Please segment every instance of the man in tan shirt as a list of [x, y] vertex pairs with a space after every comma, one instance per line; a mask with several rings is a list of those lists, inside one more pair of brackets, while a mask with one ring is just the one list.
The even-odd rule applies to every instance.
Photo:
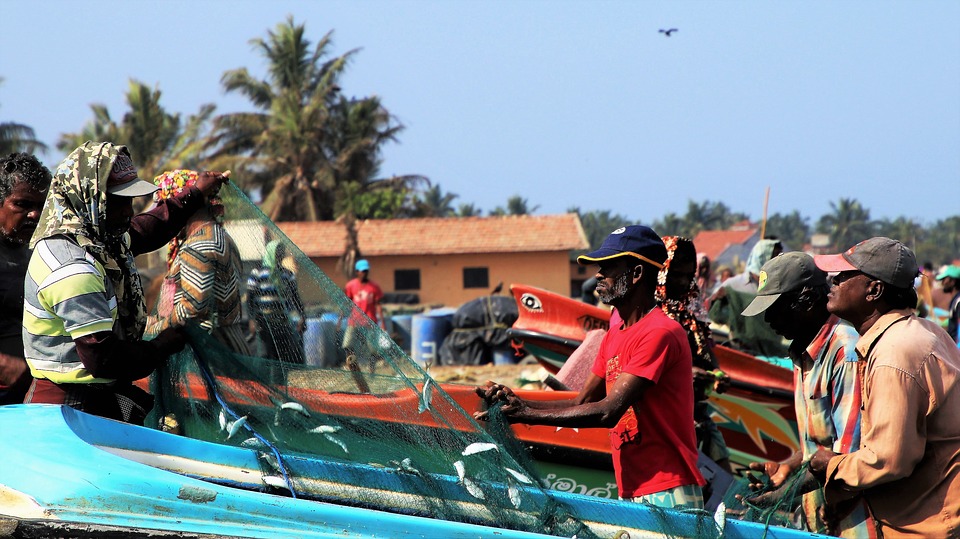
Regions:
[[881, 537], [960, 537], [960, 351], [946, 332], [934, 323], [915, 316], [916, 294], [913, 285], [918, 269], [914, 253], [898, 241], [880, 237], [863, 241], [842, 254], [815, 257], [816, 265], [827, 272], [836, 272], [826, 308], [852, 324], [861, 336], [856, 345], [862, 393], [861, 444], [857, 451], [841, 456], [821, 447], [810, 460], [810, 470], [825, 483], [825, 519], [836, 522], [861, 495], [867, 501]]

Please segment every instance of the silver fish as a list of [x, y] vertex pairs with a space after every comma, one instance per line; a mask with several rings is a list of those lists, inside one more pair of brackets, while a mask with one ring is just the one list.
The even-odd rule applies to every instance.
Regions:
[[227, 426], [227, 422], [226, 417], [224, 410], [221, 409], [218, 416], [219, 424], [221, 430], [226, 430]]
[[273, 453], [264, 451], [258, 453], [258, 457], [271, 468], [276, 471], [281, 471], [281, 467], [277, 458]]
[[300, 404], [296, 402], [288, 402], [281, 405], [280, 408], [283, 409], [293, 410], [300, 413], [306, 417], [310, 417], [310, 413]]
[[422, 413], [431, 409], [432, 393], [432, 378], [427, 378], [423, 386], [421, 399], [418, 408], [418, 412], [422, 414]]
[[488, 451], [493, 450], [499, 451], [498, 445], [494, 443], [476, 442], [469, 445], [463, 450], [462, 455], [467, 456], [474, 454]]
[[277, 488], [281, 488], [289, 490], [289, 487], [286, 481], [282, 477], [274, 476], [263, 476], [262, 479], [265, 484], [269, 486]]
[[463, 481], [465, 477], [465, 467], [463, 462], [458, 460], [453, 463], [454, 466], [457, 472], [458, 478], [461, 481]]
[[251, 437], [244, 440], [240, 443], [240, 446], [248, 448], [259, 449], [265, 447], [265, 444], [259, 439], [255, 437]]
[[720, 532], [722, 537], [725, 526], [725, 518], [726, 508], [725, 504], [721, 501], [718, 506], [714, 514], [714, 520], [717, 526], [718, 531]]
[[399, 464], [398, 468], [402, 471], [410, 473], [416, 475], [420, 475], [421, 472], [419, 470], [412, 466], [412, 460], [408, 457], [402, 460]]
[[533, 484], [532, 480], [528, 477], [520, 472], [519, 472], [508, 467], [505, 467], [505, 470], [509, 473], [516, 479], [521, 482], [527, 484]]
[[228, 429], [228, 434], [227, 439], [231, 438], [245, 425], [248, 416], [244, 416], [229, 424]]
[[338, 432], [342, 427], [338, 426], [321, 425], [317, 427], [309, 430], [308, 432], [312, 433], [323, 434], [328, 434]]
[[348, 449], [345, 443], [337, 438], [329, 434], [324, 434], [324, 437], [330, 441], [338, 445], [345, 453], [349, 453]]
[[509, 499], [514, 507], [518, 509], [520, 508], [521, 499], [519, 490], [516, 485], [511, 482], [508, 486], [508, 495]]
[[482, 490], [469, 478], [464, 477], [462, 481], [463, 485], [471, 496], [481, 500], [485, 500], [485, 496]]

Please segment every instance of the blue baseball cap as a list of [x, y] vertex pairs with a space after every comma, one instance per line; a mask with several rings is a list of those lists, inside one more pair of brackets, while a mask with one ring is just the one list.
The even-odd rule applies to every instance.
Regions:
[[619, 228], [610, 233], [598, 250], [579, 256], [576, 261], [582, 265], [589, 264], [624, 256], [630, 256], [647, 262], [661, 269], [667, 257], [666, 248], [660, 236], [650, 228], [642, 225], [631, 225]]
[[355, 271], [369, 271], [370, 267], [369, 262], [365, 259], [361, 259], [356, 262], [355, 267]]
[[942, 280], [949, 277], [955, 280], [960, 280], [960, 266], [954, 265], [950, 265], [945, 268], [936, 276], [936, 280]]

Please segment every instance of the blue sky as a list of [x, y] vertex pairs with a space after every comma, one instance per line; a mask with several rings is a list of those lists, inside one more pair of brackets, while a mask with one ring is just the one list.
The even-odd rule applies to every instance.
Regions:
[[[312, 42], [333, 29], [334, 53], [360, 48], [342, 83], [345, 94], [361, 96], [375, 94], [407, 128], [385, 152], [384, 174], [422, 173], [463, 202], [489, 210], [519, 194], [542, 214], [564, 212], [573, 205], [585, 210], [608, 210], [647, 224], [669, 212], [685, 213], [688, 200], [721, 202], [760, 220], [765, 190], [770, 187], [769, 213], [798, 211], [813, 222], [841, 198], [855, 198], [870, 210], [873, 218], [906, 216], [927, 225], [960, 212], [960, 2], [946, 1], [717, 1], [388, 1], [196, 1], [128, 2], [88, 0], [84, 2], [5, 0], [0, 5], [4, 29], [0, 36], [0, 120], [30, 124], [52, 148], [60, 132], [77, 131], [91, 118], [90, 103], [104, 103], [116, 118], [125, 110], [123, 98], [130, 77], [161, 89], [166, 110], [191, 115], [204, 103], [216, 103], [219, 113], [250, 109], [241, 96], [223, 94], [219, 81], [223, 71], [243, 66], [262, 77], [265, 64], [248, 43], [291, 15], [305, 24]], [[52, 169], [62, 156], [55, 148], [43, 158]], [[669, 39], [657, 31], [670, 26], [679, 29]]]

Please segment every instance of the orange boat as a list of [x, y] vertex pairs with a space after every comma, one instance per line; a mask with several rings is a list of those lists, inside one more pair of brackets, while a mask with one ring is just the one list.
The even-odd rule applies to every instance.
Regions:
[[[712, 416], [722, 433], [731, 453], [731, 463], [739, 470], [751, 462], [784, 459], [799, 448], [793, 399], [793, 374], [790, 370], [722, 345], [716, 345], [714, 351], [722, 370], [731, 377], [731, 388], [725, 393], [711, 396]], [[557, 373], [571, 353], [582, 343], [588, 331], [608, 328], [610, 311], [545, 290], [525, 285], [513, 284], [511, 290], [518, 305], [519, 317], [507, 333], [550, 372]]]

